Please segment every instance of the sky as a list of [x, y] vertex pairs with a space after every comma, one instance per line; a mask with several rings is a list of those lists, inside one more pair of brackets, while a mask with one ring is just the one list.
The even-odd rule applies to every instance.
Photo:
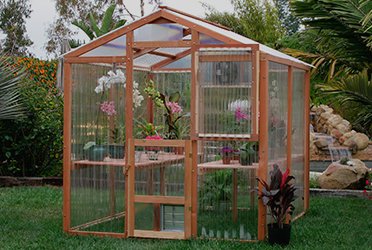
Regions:
[[[30, 0], [32, 12], [30, 19], [27, 19], [26, 26], [28, 37], [35, 43], [28, 50], [38, 58], [47, 59], [48, 57], [44, 48], [47, 40], [47, 29], [53, 22], [57, 18], [57, 14], [55, 10], [55, 4], [54, 0]], [[207, 3], [220, 11], [227, 11], [231, 12], [233, 9], [229, 0], [162, 0], [163, 4], [200, 17], [204, 17], [205, 10], [202, 6], [201, 2]], [[139, 0], [124, 0], [125, 4], [132, 13], [139, 16], [140, 14]], [[78, 39], [89, 40], [81, 31], [75, 38]], [[148, 14], [152, 12], [152, 7], [147, 6], [145, 14]]]

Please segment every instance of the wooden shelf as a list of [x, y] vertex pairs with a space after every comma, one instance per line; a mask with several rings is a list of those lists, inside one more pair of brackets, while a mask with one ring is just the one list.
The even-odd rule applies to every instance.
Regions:
[[[171, 153], [159, 152], [158, 159], [156, 160], [149, 160], [148, 157], [145, 152], [143, 152], [140, 157], [139, 161], [135, 163], [136, 168], [137, 167], [150, 167], [165, 166], [174, 163], [181, 163], [184, 159], [185, 158], [183, 154], [179, 155]], [[93, 161], [85, 160], [73, 161], [72, 164], [73, 165], [73, 169], [76, 168], [92, 166], [106, 166], [121, 167], [125, 167], [125, 159], [117, 159], [105, 158], [104, 161]]]
[[225, 134], [207, 133], [200, 133], [199, 132], [198, 137], [203, 138], [219, 138], [236, 139], [249, 139], [251, 138], [251, 134]]
[[258, 167], [258, 163], [254, 163], [251, 165], [247, 165], [245, 166], [240, 164], [239, 161], [235, 160], [232, 160], [230, 164], [223, 164], [221, 159], [220, 161], [215, 161], [198, 164], [198, 168], [209, 169], [257, 169]]

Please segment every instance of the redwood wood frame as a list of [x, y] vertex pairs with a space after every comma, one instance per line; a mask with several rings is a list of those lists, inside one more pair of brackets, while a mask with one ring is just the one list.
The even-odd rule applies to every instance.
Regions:
[[[185, 191], [184, 203], [189, 204], [187, 210], [185, 204], [185, 212], [190, 220], [185, 220], [185, 235], [154, 233], [145, 232], [140, 230], [134, 230], [134, 201], [149, 200], [151, 197], [134, 197], [134, 170], [134, 157], [126, 157], [124, 173], [125, 177], [125, 197], [126, 201], [125, 214], [125, 233], [86, 232], [70, 229], [70, 203], [71, 143], [71, 97], [72, 85], [71, 64], [102, 63], [117, 63], [124, 64], [126, 68], [127, 87], [126, 96], [126, 111], [132, 110], [133, 68], [159, 72], [164, 71], [168, 72], [191, 71], [191, 93], [193, 98], [198, 98], [197, 92], [198, 50], [203, 47], [211, 48], [248, 47], [252, 49], [252, 63], [253, 97], [252, 102], [256, 104], [252, 108], [256, 121], [252, 122], [254, 132], [249, 140], [260, 141], [258, 177], [266, 181], [267, 175], [268, 157], [267, 153], [268, 147], [268, 113], [268, 62], [272, 61], [289, 66], [288, 76], [288, 134], [287, 163], [291, 168], [291, 124], [292, 110], [291, 106], [292, 100], [292, 72], [294, 68], [305, 70], [305, 105], [304, 116], [305, 122], [304, 159], [305, 163], [304, 176], [304, 202], [305, 212], [309, 207], [309, 135], [308, 131], [309, 123], [310, 69], [307, 65], [260, 52], [259, 45], [246, 45], [214, 30], [203, 27], [172, 13], [173, 12], [199, 20], [206, 21], [183, 12], [166, 7], [162, 7], [159, 11], [152, 14], [122, 28], [116, 30], [76, 50], [64, 55], [64, 89], [65, 93], [64, 120], [64, 152], [63, 157], [64, 171], [63, 175], [64, 179], [63, 227], [65, 231], [73, 234], [124, 237], [136, 236], [154, 238], [172, 238], [176, 239], [193, 237], [197, 237], [197, 176], [198, 170], [197, 165], [198, 141], [209, 140], [211, 138], [198, 138], [196, 133], [197, 115], [197, 104], [191, 101], [191, 143], [184, 143], [185, 151], [190, 154], [185, 160], [192, 170], [185, 175], [185, 182], [192, 183], [189, 191]], [[166, 41], [134, 42], [134, 30], [149, 23], [155, 23], [159, 20], [165, 22], [178, 23], [189, 28], [183, 34], [192, 34], [192, 40], [172, 41]], [[109, 56], [83, 57], [84, 54], [123, 35], [126, 35], [126, 47], [125, 56]], [[164, 57], [162, 61], [147, 68], [143, 68], [133, 65], [133, 60], [147, 53], [153, 54]], [[130, 151], [134, 149], [134, 143], [142, 143], [133, 139], [133, 112], [127, 112], [126, 129], [127, 140], [126, 155], [130, 155]], [[258, 224], [258, 240], [263, 240], [265, 236], [266, 218], [266, 210], [261, 201], [259, 201]], [[191, 54], [191, 69], [166, 69], [162, 67]], [[221, 45], [200, 45], [199, 38], [200, 32], [225, 43]], [[191, 48], [174, 55], [154, 50], [164, 47], [186, 47]], [[166, 201], [176, 205], [182, 201], [164, 196], [153, 199], [154, 203]], [[219, 28], [227, 29], [225, 27], [207, 22]], [[224, 138], [213, 138], [212, 140], [224, 140]], [[170, 142], [164, 142], [166, 146]]]

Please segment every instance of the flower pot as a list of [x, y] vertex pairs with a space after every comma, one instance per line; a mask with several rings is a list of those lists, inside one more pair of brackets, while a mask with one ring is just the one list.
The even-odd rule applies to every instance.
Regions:
[[222, 160], [223, 164], [230, 164], [231, 160], [231, 157], [223, 157]]
[[252, 165], [254, 159], [255, 153], [253, 152], [241, 151], [240, 154], [240, 164], [244, 166], [251, 165]]
[[124, 145], [113, 144], [108, 146], [108, 150], [109, 152], [110, 158], [117, 159], [123, 159], [124, 157], [124, 149], [125, 151]]
[[283, 228], [280, 228], [278, 223], [271, 223], [273, 224], [268, 224], [268, 240], [271, 245], [276, 244], [283, 246], [285, 246], [289, 244], [290, 239], [291, 225], [289, 224], [283, 224]]
[[87, 150], [86, 156], [88, 160], [93, 161], [103, 161], [104, 159], [108, 154], [108, 150], [107, 145], [95, 145], [91, 147]]

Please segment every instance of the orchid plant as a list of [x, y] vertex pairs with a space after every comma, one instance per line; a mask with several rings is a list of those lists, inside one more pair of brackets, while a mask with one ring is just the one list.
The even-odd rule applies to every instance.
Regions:
[[[119, 69], [114, 71], [110, 71], [105, 75], [101, 77], [97, 81], [97, 85], [94, 90], [96, 94], [100, 94], [100, 100], [98, 104], [99, 107], [97, 111], [96, 124], [95, 141], [91, 141], [85, 144], [84, 149], [87, 149], [97, 144], [98, 142], [98, 138], [99, 122], [101, 118], [101, 115], [105, 115], [109, 121], [111, 120], [114, 125], [114, 128], [112, 128], [111, 135], [114, 142], [117, 143], [125, 136], [122, 135], [125, 127], [119, 128], [116, 124], [116, 116], [117, 114], [115, 101], [111, 101], [105, 100], [106, 96], [106, 92], [114, 85], [121, 85], [126, 89], [126, 78], [124, 72]], [[133, 107], [136, 108], [140, 107], [144, 98], [141, 94], [139, 90], [139, 84], [134, 81], [133, 84]]]
[[166, 120], [165, 120], [167, 128], [166, 137], [168, 139], [177, 139], [181, 138], [181, 131], [179, 121], [184, 115], [182, 114], [183, 110], [179, 103], [180, 97], [180, 93], [176, 92], [168, 96], [159, 92], [155, 87], [155, 84], [151, 79], [144, 90], [153, 101], [156, 106], [165, 110], [165, 115]]
[[262, 200], [263, 204], [269, 208], [271, 216], [275, 224], [276, 222], [281, 229], [286, 221], [288, 214], [292, 214], [295, 207], [291, 204], [296, 198], [294, 194], [296, 189], [293, 183], [290, 181], [294, 179], [294, 176], [289, 175], [289, 170], [288, 167], [283, 175], [278, 165], [274, 164], [271, 173], [270, 171], [271, 180], [270, 185], [263, 180], [257, 178], [258, 182], [262, 184], [262, 190], [259, 194], [259, 196]]

